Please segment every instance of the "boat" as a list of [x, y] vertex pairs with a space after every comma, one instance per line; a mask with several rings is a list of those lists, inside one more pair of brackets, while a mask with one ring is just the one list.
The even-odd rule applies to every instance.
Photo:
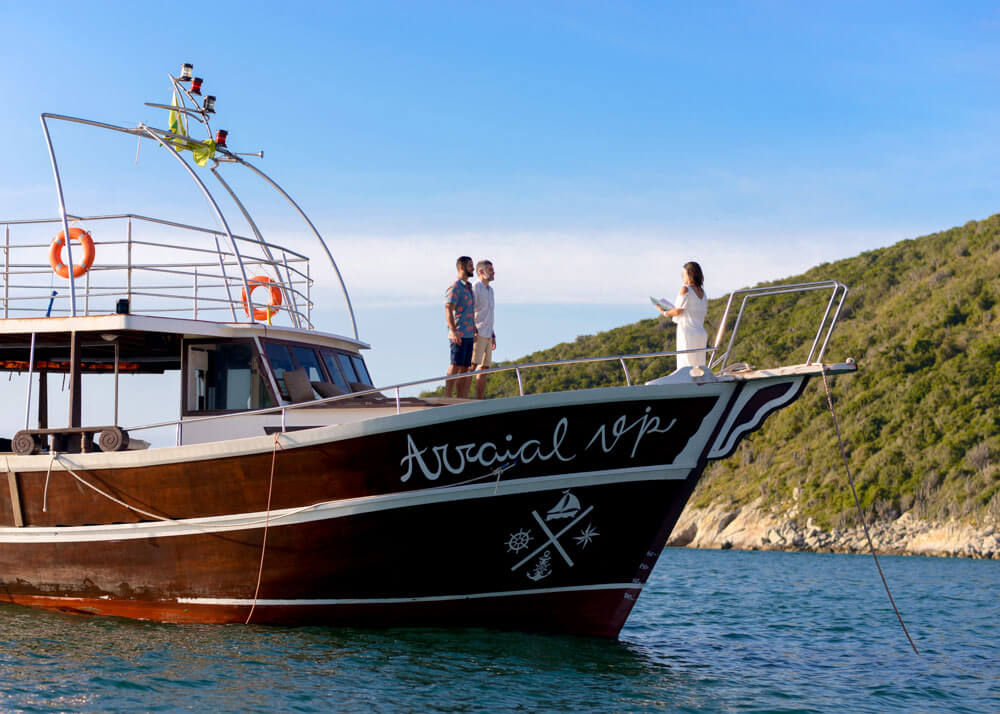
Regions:
[[[211, 132], [216, 103], [187, 65], [171, 79], [172, 103], [148, 105], [166, 113], [169, 127], [124, 126], [59, 114], [41, 114], [61, 212], [56, 218], [0, 221], [4, 233], [3, 314], [0, 320], [0, 369], [27, 377], [26, 405], [7, 405], [25, 426], [0, 443], [7, 485], [0, 488], [0, 601], [62, 612], [178, 623], [329, 624], [363, 627], [406, 626], [480, 627], [618, 637], [707, 463], [729, 456], [771, 413], [793, 404], [813, 377], [854, 372], [854, 361], [822, 361], [849, 288], [835, 280], [738, 290], [730, 295], [705, 368], [682, 368], [641, 384], [631, 381], [637, 363], [678, 354], [670, 351], [498, 366], [516, 377], [517, 395], [481, 401], [427, 396], [446, 376], [378, 386], [369, 372], [348, 291], [329, 247], [303, 209], [247, 154], [232, 150], [226, 131]], [[205, 198], [215, 228], [134, 213], [84, 215], [68, 211], [52, 132], [66, 122], [159, 146]], [[761, 369], [737, 362], [734, 348], [747, 305], [761, 298], [806, 291], [821, 295], [815, 338], [804, 360]], [[225, 176], [231, 171], [248, 172], [294, 209], [319, 261], [343, 292], [349, 334], [322, 331], [313, 324], [314, 265], [308, 253], [267, 239]], [[179, 385], [175, 420], [137, 425], [118, 424], [120, 392], [138, 375]], [[526, 394], [525, 372], [602, 361], [622, 368], [619, 386]], [[87, 424], [82, 406], [97, 375], [113, 376], [114, 418]], [[69, 391], [66, 424], [49, 414], [49, 378], [64, 379]]]

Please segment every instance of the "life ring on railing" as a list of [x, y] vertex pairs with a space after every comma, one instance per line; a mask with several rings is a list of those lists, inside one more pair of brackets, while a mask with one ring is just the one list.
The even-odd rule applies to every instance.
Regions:
[[[80, 227], [73, 227], [69, 229], [70, 240], [78, 241], [83, 249], [83, 257], [82, 262], [73, 266], [73, 276], [78, 279], [89, 270], [95, 259], [95, 247], [91, 235]], [[62, 261], [61, 255], [62, 249], [65, 244], [65, 233], [61, 230], [51, 243], [49, 254], [49, 262], [54, 272], [61, 277], [69, 278], [69, 269]]]
[[[280, 289], [274, 280], [266, 276], [256, 276], [247, 281], [249, 285], [250, 295], [252, 296], [254, 290], [259, 286], [269, 286], [269, 292], [270, 302], [268, 306], [264, 308], [254, 308], [253, 313], [254, 320], [259, 321], [269, 320], [274, 314], [278, 312], [278, 308], [282, 303], [282, 294]], [[246, 314], [250, 316], [249, 300], [245, 286], [241, 291], [241, 298]]]

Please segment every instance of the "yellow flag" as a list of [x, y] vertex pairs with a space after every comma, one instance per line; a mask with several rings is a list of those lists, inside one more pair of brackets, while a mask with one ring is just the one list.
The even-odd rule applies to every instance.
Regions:
[[[169, 140], [177, 151], [191, 150], [195, 163], [203, 167], [215, 156], [216, 142], [212, 140], [198, 141], [188, 137], [186, 118], [183, 112], [172, 109], [169, 113], [169, 122], [168, 127], [170, 132], [180, 138], [173, 138]], [[175, 88], [171, 105], [179, 108], [177, 93]]]
[[[174, 134], [187, 137], [187, 130], [184, 113], [172, 109], [169, 114], [169, 130]], [[175, 88], [172, 98], [172, 106], [177, 107], [179, 106], [176, 89]]]
[[194, 160], [199, 166], [205, 167], [210, 159], [214, 157], [216, 146], [215, 140], [208, 140], [203, 142], [189, 141], [189, 147], [192, 152]]

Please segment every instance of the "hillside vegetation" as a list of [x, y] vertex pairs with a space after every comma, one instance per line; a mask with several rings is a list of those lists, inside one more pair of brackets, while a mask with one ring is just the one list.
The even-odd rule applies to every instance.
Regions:
[[[848, 284], [851, 290], [824, 359], [828, 362], [857, 359], [858, 373], [828, 379], [862, 504], [877, 518], [890, 519], [909, 510], [917, 517], [971, 521], [1000, 520], [1000, 319], [1000, 220], [998, 216], [820, 266], [777, 283], [793, 283], [832, 279]], [[770, 417], [762, 429], [745, 440], [732, 458], [709, 465], [692, 505], [745, 504], [757, 498], [777, 510], [793, 506], [826, 528], [853, 524], [854, 508], [821, 379], [813, 379], [798, 402]], [[805, 362], [829, 293], [780, 295], [751, 302], [730, 361], [744, 361], [758, 367]], [[593, 356], [651, 352], [674, 349], [674, 328], [666, 319], [652, 318], [527, 355], [519, 363]], [[624, 384], [622, 366], [613, 362], [556, 368], [546, 367], [522, 372], [526, 393]], [[638, 383], [673, 371], [673, 357], [630, 362], [631, 381]], [[512, 373], [491, 377], [486, 396], [516, 395], [517, 385]], [[708, 324], [711, 342], [725, 306], [723, 298], [710, 301]]]

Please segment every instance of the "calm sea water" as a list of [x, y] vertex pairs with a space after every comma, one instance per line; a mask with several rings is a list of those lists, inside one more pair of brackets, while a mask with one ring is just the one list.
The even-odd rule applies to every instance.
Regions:
[[887, 556], [880, 560], [920, 654], [912, 653], [886, 598], [870, 556], [667, 549], [618, 641], [467, 630], [407, 629], [376, 631], [312, 627], [177, 626], [59, 615], [0, 605], [0, 710], [7, 711], [394, 711], [398, 710], [471, 711], [1000, 711], [1000, 562]]

